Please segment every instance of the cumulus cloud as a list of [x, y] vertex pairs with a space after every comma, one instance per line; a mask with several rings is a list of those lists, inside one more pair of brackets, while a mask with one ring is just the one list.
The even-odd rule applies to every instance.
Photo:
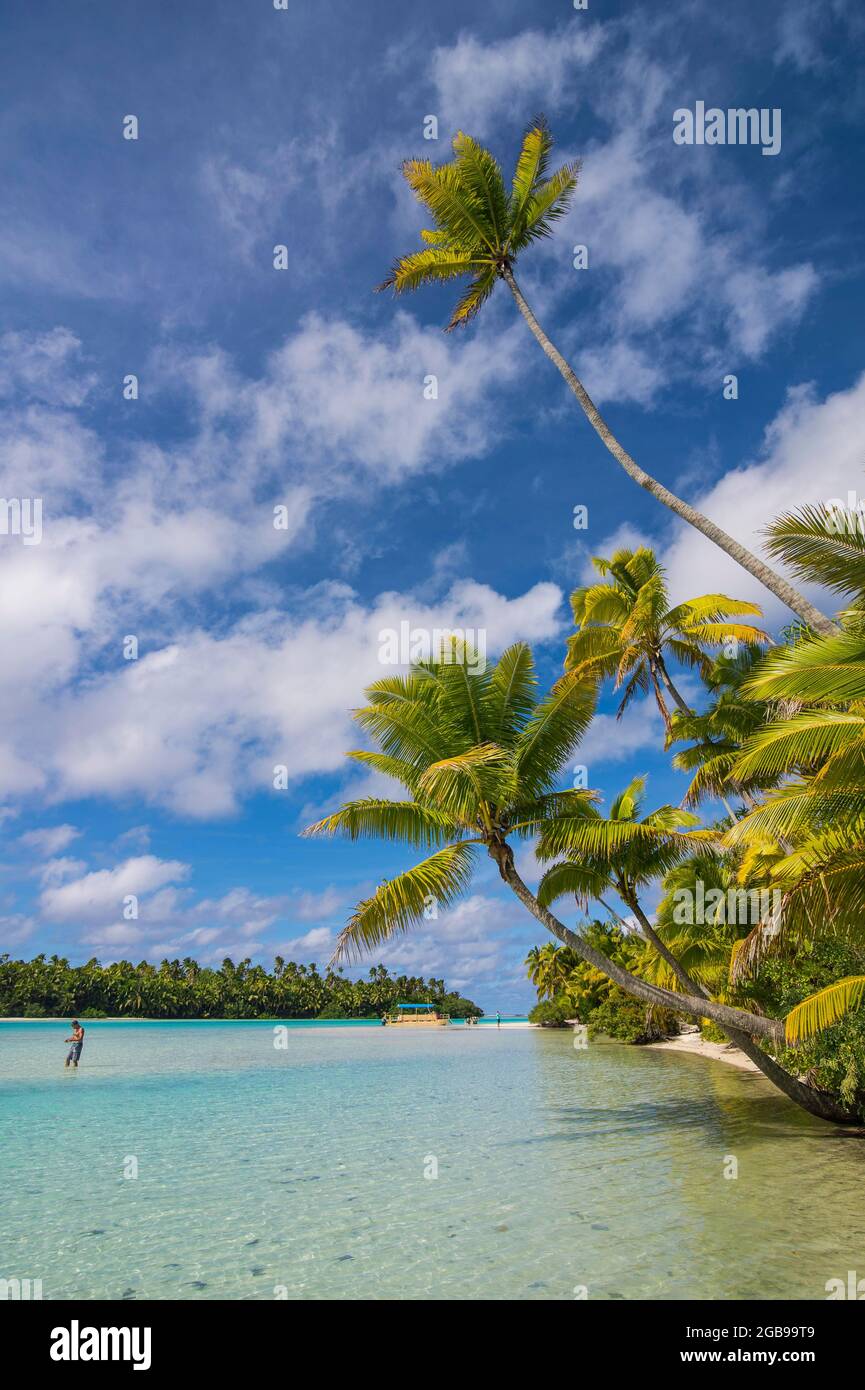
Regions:
[[[784, 406], [766, 430], [761, 453], [752, 463], [725, 474], [709, 491], [694, 499], [696, 505], [727, 531], [757, 553], [761, 552], [765, 528], [779, 513], [805, 504], [839, 498], [846, 502], [848, 490], [861, 497], [865, 481], [865, 458], [861, 444], [865, 434], [865, 373], [854, 384], [821, 399], [811, 384], [790, 389]], [[761, 603], [769, 622], [789, 621], [791, 615], [774, 597], [723, 552], [690, 527], [680, 527], [664, 558], [674, 599], [688, 598], [694, 591], [720, 591]], [[829, 613], [839, 607], [839, 597], [822, 594], [812, 587], [806, 592]]]
[[578, 22], [553, 31], [527, 30], [513, 36], [485, 43], [467, 31], [459, 35], [454, 44], [435, 48], [431, 60], [431, 75], [445, 120], [454, 128], [461, 127], [473, 135], [487, 134], [498, 117], [513, 110], [517, 93], [520, 104], [528, 113], [541, 103], [547, 111], [558, 108], [564, 101], [571, 107], [579, 91], [579, 73], [597, 57], [603, 41], [601, 26]]
[[55, 921], [109, 920], [121, 915], [125, 897], [132, 895], [140, 897], [182, 879], [189, 873], [189, 866], [179, 861], [162, 861], [152, 854], [129, 859], [113, 868], [93, 871], [59, 886], [45, 888], [41, 896], [40, 905], [45, 918]]
[[631, 759], [634, 754], [642, 750], [653, 750], [663, 743], [664, 734], [661, 718], [653, 699], [647, 699], [630, 704], [620, 719], [616, 715], [604, 714], [596, 715], [575, 757], [575, 761], [587, 766], [590, 785], [597, 782], [593, 768], [599, 764], [616, 763]]
[[540, 583], [512, 600], [481, 584], [467, 581], [455, 585], [438, 605], [420, 604], [409, 595], [384, 594], [370, 605], [361, 604], [350, 591], [334, 590], [317, 615], [300, 620], [280, 611], [241, 620], [225, 636], [197, 630], [166, 647], [58, 697], [49, 755], [58, 797], [129, 794], [162, 803], [187, 817], [229, 814], [248, 791], [273, 789], [274, 768], [284, 765], [291, 780], [339, 768], [354, 733], [349, 714], [364, 686], [383, 674], [381, 634], [407, 621], [412, 628], [484, 630], [490, 654], [517, 640], [545, 640], [559, 631], [561, 592], [554, 584]]
[[72, 824], [63, 824], [34, 830], [21, 835], [18, 842], [21, 846], [44, 858], [50, 858], [57, 855], [82, 833]]

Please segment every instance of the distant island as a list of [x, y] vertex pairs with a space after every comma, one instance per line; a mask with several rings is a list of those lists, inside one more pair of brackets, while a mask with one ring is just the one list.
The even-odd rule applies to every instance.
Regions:
[[399, 1002], [433, 1003], [437, 1011], [454, 1018], [481, 1017], [484, 1011], [436, 978], [391, 976], [384, 965], [373, 966], [364, 979], [350, 980], [339, 971], [320, 973], [316, 964], [296, 964], [276, 955], [272, 972], [246, 958], [236, 964], [227, 956], [218, 969], [202, 966], [190, 958], [161, 961], [159, 965], [121, 961], [103, 967], [96, 958], [72, 967], [64, 957], [39, 955], [30, 961], [13, 960], [6, 954], [0, 956], [0, 1017], [132, 1017], [166, 1019], [253, 1018], [352, 1019], [381, 1017]]

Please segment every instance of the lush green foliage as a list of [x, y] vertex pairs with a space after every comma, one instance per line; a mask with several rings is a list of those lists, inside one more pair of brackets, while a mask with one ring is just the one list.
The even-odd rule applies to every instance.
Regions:
[[[756, 1002], [762, 1009], [777, 1015], [787, 1015], [798, 1005], [840, 979], [865, 973], [865, 948], [829, 938], [797, 946], [793, 952], [765, 956], [755, 977], [744, 982], [737, 993], [744, 1003]], [[837, 1022], [792, 1047], [778, 1052], [778, 1060], [790, 1069], [809, 1074], [817, 1084], [836, 1092], [851, 1104], [865, 1093], [865, 1010], [859, 1008], [848, 1013]]]
[[353, 981], [332, 970], [320, 975], [316, 965], [287, 963], [277, 956], [272, 973], [246, 959], [236, 964], [227, 958], [218, 970], [199, 966], [193, 959], [162, 961], [159, 968], [145, 962], [135, 965], [124, 961], [103, 967], [95, 959], [75, 968], [60, 958], [41, 955], [28, 962], [11, 960], [8, 955], [0, 956], [0, 1016], [44, 1017], [99, 1016], [162, 1018], [348, 1018], [379, 1017], [400, 1002], [431, 1002], [451, 1017], [480, 1016], [483, 1011], [457, 993], [447, 991], [443, 979], [391, 976], [382, 965], [371, 968], [366, 979]]
[[671, 677], [666, 663], [671, 657], [686, 669], [694, 669], [707, 678], [712, 668], [707, 650], [740, 642], [753, 646], [768, 640], [763, 630], [733, 619], [760, 614], [757, 605], [718, 594], [709, 594], [673, 605], [668, 598], [665, 573], [650, 548], [619, 549], [611, 558], [594, 557], [592, 563], [603, 581], [579, 588], [570, 596], [576, 629], [567, 645], [566, 670], [580, 669], [597, 680], [613, 677], [615, 690], [625, 689], [619, 707], [620, 716], [637, 693], [652, 693], [669, 734], [671, 717], [668, 700], [672, 699], [683, 713], [689, 712]]
[[[677, 1028], [675, 1017], [667, 1011], [649, 1008], [612, 983], [604, 973], [578, 958], [566, 947], [557, 947], [551, 943], [531, 950], [526, 960], [530, 977], [538, 990], [539, 1000], [530, 1013], [530, 1021], [561, 1027], [574, 1020], [588, 1026], [590, 1035], [602, 1034], [627, 1043], [643, 1043], [655, 1040]], [[635, 974], [648, 973], [652, 955], [644, 940], [634, 932], [627, 932], [618, 924], [594, 921], [583, 924], [579, 934], [613, 961]]]
[[529, 1013], [529, 1021], [536, 1024], [547, 1027], [564, 1027], [574, 1018], [574, 1011], [572, 1002], [567, 995], [562, 994], [550, 999], [539, 1000], [537, 1004], [533, 1006]]

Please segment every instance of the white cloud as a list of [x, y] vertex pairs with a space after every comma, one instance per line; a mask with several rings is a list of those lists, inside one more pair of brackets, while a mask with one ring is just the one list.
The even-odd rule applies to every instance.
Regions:
[[70, 823], [56, 826], [43, 828], [27, 832], [19, 837], [19, 844], [44, 858], [50, 858], [57, 855], [82, 833]]
[[332, 886], [317, 892], [302, 892], [290, 901], [289, 910], [292, 917], [299, 921], [315, 921], [321, 918], [331, 917], [341, 912], [345, 903], [345, 894]]
[[485, 629], [491, 654], [517, 639], [544, 640], [558, 631], [561, 591], [553, 584], [539, 584], [515, 599], [506, 599], [486, 586], [467, 581], [455, 586], [443, 602], [433, 607], [396, 594], [383, 595], [368, 608], [338, 590], [318, 616], [299, 621], [279, 612], [243, 621], [224, 637], [198, 632], [92, 682], [86, 690], [62, 698], [57, 706], [53, 758], [59, 796], [137, 794], [190, 816], [220, 815], [234, 810], [239, 796], [251, 790], [272, 789], [274, 766], [285, 765], [291, 779], [342, 767], [344, 750], [357, 740], [348, 714], [365, 685], [382, 674], [379, 633], [407, 619], [413, 626]]
[[122, 914], [124, 899], [131, 894], [140, 897], [183, 878], [189, 873], [189, 866], [179, 861], [163, 861], [151, 855], [129, 859], [112, 869], [96, 870], [62, 885], [46, 888], [41, 895], [40, 904], [43, 915], [51, 921], [102, 920], [108, 922]]
[[585, 23], [585, 16], [554, 31], [527, 30], [515, 36], [485, 43], [469, 33], [462, 33], [453, 45], [436, 48], [431, 58], [431, 76], [437, 90], [439, 111], [452, 129], [461, 128], [474, 135], [488, 133], [499, 115], [512, 112], [517, 105], [529, 114], [537, 103], [551, 111], [566, 103], [570, 109], [579, 97], [579, 73], [595, 60], [603, 42], [600, 26]]
[[472, 894], [445, 911], [440, 910], [438, 919], [425, 924], [406, 935], [397, 937], [377, 950], [376, 957], [393, 973], [444, 976], [450, 986], [480, 985], [498, 978], [516, 949], [524, 953], [522, 938], [515, 939], [515, 928], [522, 927], [532, 931], [531, 922], [520, 905], [503, 896]]
[[590, 785], [596, 785], [598, 780], [593, 770], [597, 764], [615, 763], [627, 760], [640, 750], [656, 750], [663, 742], [664, 735], [660, 715], [653, 699], [646, 699], [632, 703], [620, 718], [609, 714], [597, 714], [573, 760], [588, 767], [588, 778]]
[[[448, 339], [439, 329], [422, 327], [410, 314], [398, 309], [384, 328], [370, 334], [338, 318], [311, 313], [268, 359], [258, 379], [242, 378], [226, 355], [216, 350], [192, 357], [171, 353], [158, 358], [159, 373], [166, 384], [184, 382], [194, 395], [200, 418], [200, 433], [187, 464], [212, 483], [215, 471], [231, 479], [265, 477], [277, 467], [283, 472], [286, 450], [293, 456], [306, 484], [325, 496], [375, 484], [392, 484], [413, 474], [485, 452], [502, 427], [490, 400], [519, 371], [523, 345], [521, 325], [514, 324], [504, 333], [481, 332]], [[438, 399], [424, 399], [425, 377], [437, 377]]]
[[[781, 512], [808, 503], [846, 497], [849, 489], [861, 496], [865, 485], [865, 457], [861, 441], [865, 438], [865, 373], [850, 387], [820, 399], [811, 385], [792, 389], [782, 410], [766, 430], [761, 456], [753, 463], [725, 474], [707, 493], [694, 499], [694, 504], [741, 542], [759, 554], [765, 529]], [[788, 610], [735, 562], [692, 528], [681, 525], [664, 559], [668, 572], [672, 598], [679, 600], [700, 592], [719, 591], [760, 602], [770, 623], [791, 620]], [[840, 606], [839, 596], [820, 595], [812, 586], [808, 595], [830, 613]]]
[[77, 878], [87, 867], [86, 861], [69, 856], [64, 856], [51, 859], [42, 864], [36, 872], [42, 887], [52, 887], [70, 879]]
[[274, 954], [280, 954], [287, 960], [302, 961], [315, 960], [317, 964], [330, 959], [335, 941], [335, 935], [328, 927], [319, 927], [311, 929], [303, 935], [277, 944], [273, 947]]
[[0, 335], [0, 397], [12, 397], [36, 400], [55, 406], [74, 407], [81, 405], [90, 393], [96, 382], [95, 375], [82, 370], [80, 362], [82, 347], [80, 339], [65, 327], [56, 327], [43, 333], [9, 332]]

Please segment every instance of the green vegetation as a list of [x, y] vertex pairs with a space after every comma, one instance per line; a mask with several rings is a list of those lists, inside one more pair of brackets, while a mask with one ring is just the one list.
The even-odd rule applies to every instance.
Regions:
[[[548, 943], [531, 949], [526, 960], [529, 976], [538, 991], [538, 1002], [530, 1012], [530, 1021], [549, 1027], [563, 1027], [573, 1020], [588, 1026], [589, 1036], [602, 1034], [627, 1043], [644, 1043], [657, 1040], [678, 1027], [672, 1010], [646, 1006], [616, 985], [601, 971], [581, 959], [569, 948]], [[580, 936], [621, 967], [635, 974], [648, 968], [652, 953], [642, 937], [615, 924], [594, 921], [581, 925]]]
[[28, 962], [12, 960], [6, 955], [0, 956], [0, 1016], [43, 1017], [136, 1017], [174, 1019], [191, 1018], [300, 1018], [345, 1019], [383, 1016], [398, 1002], [430, 1002], [450, 1017], [482, 1016], [481, 1009], [457, 993], [447, 991], [443, 980], [390, 975], [382, 964], [369, 969], [367, 978], [353, 981], [330, 969], [322, 975], [315, 964], [295, 964], [276, 957], [272, 973], [246, 959], [236, 964], [226, 957], [219, 970], [199, 966], [193, 959], [162, 961], [158, 968], [145, 962], [136, 965], [123, 961], [104, 967], [95, 959], [75, 968], [62, 958], [39, 956]]
[[[580, 630], [570, 644], [565, 673], [547, 694], [539, 694], [530, 649], [517, 643], [483, 671], [456, 641], [408, 673], [374, 682], [355, 718], [379, 751], [351, 754], [401, 784], [405, 799], [368, 798], [348, 804], [306, 832], [399, 841], [428, 853], [360, 904], [339, 936], [335, 959], [358, 955], [423, 921], [432, 902], [446, 909], [466, 891], [481, 854], [493, 860], [503, 882], [558, 943], [532, 951], [527, 964], [539, 994], [537, 1021], [556, 1025], [570, 1016], [627, 1041], [643, 1040], [675, 1027], [676, 1015], [696, 1019], [739, 1046], [778, 1088], [808, 1112], [842, 1124], [865, 1119], [865, 1027], [862, 1023], [865, 869], [865, 540], [855, 519], [815, 507], [781, 518], [770, 531], [770, 549], [802, 577], [843, 591], [849, 603], [828, 636], [797, 626], [763, 657], [760, 630], [732, 623], [723, 656], [711, 663], [704, 648], [717, 644], [728, 619], [752, 608], [718, 595], [696, 601], [693, 614], [669, 609], [662, 571], [651, 551], [622, 552], [601, 564], [615, 582], [577, 593], [574, 607]], [[645, 811], [645, 777], [634, 777], [602, 813], [597, 791], [561, 788], [561, 779], [592, 720], [601, 684], [636, 670], [658, 697], [667, 651], [703, 679], [703, 709], [679, 706], [668, 718], [667, 745], [683, 744], [675, 761], [691, 778], [684, 797], [693, 808], [722, 797], [727, 816], [700, 826], [695, 810], [668, 805]], [[532, 840], [546, 869], [534, 894], [518, 873], [513, 842]], [[568, 927], [549, 909], [563, 898], [584, 912], [596, 902], [612, 920]], [[615, 894], [629, 915], [622, 919], [605, 899]], [[662, 895], [654, 915], [645, 906], [648, 893]], [[599, 632], [603, 660], [584, 634]], [[737, 812], [722, 795], [741, 801]]]
[[576, 631], [567, 644], [566, 670], [580, 667], [600, 679], [614, 677], [615, 689], [625, 688], [619, 708], [620, 716], [636, 693], [652, 692], [669, 736], [671, 727], [670, 698], [682, 713], [692, 713], [669, 675], [668, 662], [671, 657], [686, 669], [696, 669], [705, 677], [712, 668], [706, 650], [735, 642], [757, 645], [769, 639], [761, 629], [730, 619], [760, 613], [757, 605], [713, 593], [671, 606], [664, 573], [651, 549], [642, 547], [634, 551], [622, 549], [609, 558], [595, 557], [592, 564], [605, 581], [577, 589], [571, 599]]

